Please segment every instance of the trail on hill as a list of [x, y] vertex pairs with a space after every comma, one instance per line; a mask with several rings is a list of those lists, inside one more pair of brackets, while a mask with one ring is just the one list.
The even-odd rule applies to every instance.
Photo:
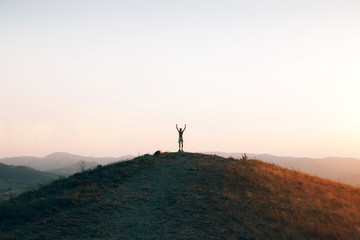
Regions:
[[205, 188], [204, 183], [216, 192], [220, 189], [215, 180], [215, 174], [203, 174], [191, 160], [185, 160], [181, 153], [177, 153], [175, 159], [158, 164], [151, 168], [143, 169], [133, 176], [131, 180], [120, 190], [118, 194], [113, 195], [112, 204], [119, 204], [119, 207], [110, 214], [105, 214], [101, 216], [101, 220], [103, 227], [108, 228], [111, 233], [111, 237], [118, 237], [122, 239], [162, 239], [166, 238], [171, 239], [180, 238], [184, 235], [195, 236], [199, 238], [208, 236], [210, 232], [202, 232], [198, 229], [206, 229], [208, 225], [202, 221], [208, 218], [205, 215], [201, 205], [197, 206], [200, 209], [194, 214], [194, 198], [207, 197], [205, 196], [199, 196], [199, 188]]

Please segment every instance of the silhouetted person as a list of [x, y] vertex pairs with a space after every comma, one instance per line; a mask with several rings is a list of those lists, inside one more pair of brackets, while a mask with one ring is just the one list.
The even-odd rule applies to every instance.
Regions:
[[184, 128], [183, 131], [181, 127], [179, 131], [178, 127], [176, 123], [176, 128], [179, 134], [179, 141], [178, 139], [179, 147], [179, 151], [183, 151], [183, 132], [184, 132], [186, 128], [186, 123]]

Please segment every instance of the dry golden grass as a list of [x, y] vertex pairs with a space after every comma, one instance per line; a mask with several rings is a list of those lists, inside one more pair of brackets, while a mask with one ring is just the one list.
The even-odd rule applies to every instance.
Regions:
[[360, 236], [360, 189], [350, 186], [308, 175], [303, 173], [282, 168], [278, 166], [254, 160], [248, 161], [234, 161], [227, 164], [223, 179], [226, 190], [225, 193], [229, 198], [235, 201], [243, 201], [253, 203], [249, 215], [254, 221], [264, 221], [266, 224], [266, 231], [261, 230], [254, 228], [255, 236], [268, 236], [279, 239], [355, 239]]

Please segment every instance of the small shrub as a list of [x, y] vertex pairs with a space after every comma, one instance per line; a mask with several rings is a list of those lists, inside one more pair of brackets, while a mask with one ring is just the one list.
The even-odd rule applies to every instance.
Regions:
[[155, 152], [154, 155], [154, 156], [158, 156], [161, 155], [161, 151], [159, 150]]

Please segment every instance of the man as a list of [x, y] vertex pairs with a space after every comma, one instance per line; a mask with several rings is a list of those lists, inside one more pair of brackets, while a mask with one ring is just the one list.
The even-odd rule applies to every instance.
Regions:
[[184, 132], [186, 128], [186, 123], [184, 128], [183, 131], [181, 127], [179, 131], [178, 126], [176, 123], [176, 128], [179, 134], [179, 141], [178, 139], [179, 146], [179, 151], [183, 151], [183, 132]]

